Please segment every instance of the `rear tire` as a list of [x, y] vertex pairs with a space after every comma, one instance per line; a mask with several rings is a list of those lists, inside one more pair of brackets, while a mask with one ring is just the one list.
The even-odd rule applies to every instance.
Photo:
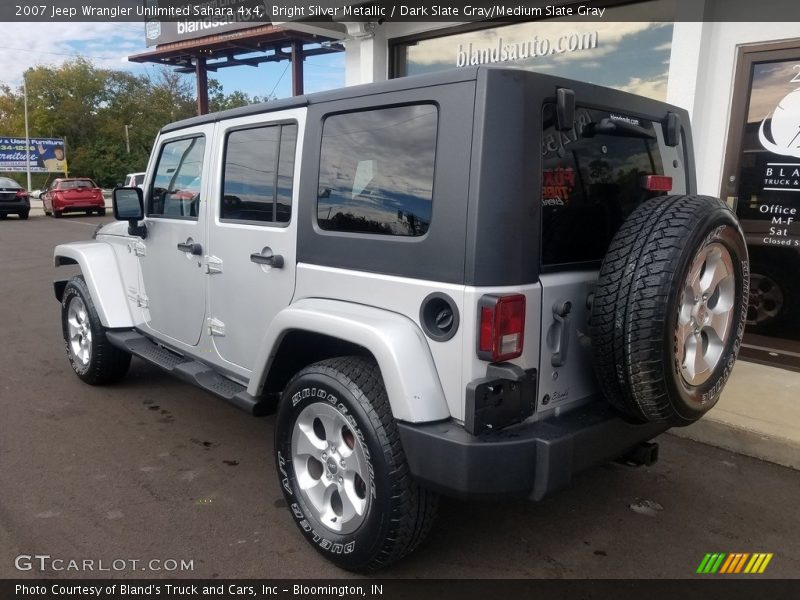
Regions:
[[131, 355], [115, 347], [108, 342], [105, 332], [83, 277], [78, 275], [69, 280], [65, 287], [62, 299], [62, 331], [68, 358], [73, 369], [80, 379], [92, 385], [112, 383], [124, 377], [129, 369]]
[[103, 208], [99, 210], [98, 209], [97, 214], [100, 216], [105, 216], [106, 214], [106, 210], [107, 209]]
[[417, 484], [411, 477], [379, 370], [374, 361], [363, 357], [346, 357], [322, 361], [305, 368], [296, 375], [283, 392], [277, 417], [275, 440], [276, 464], [284, 495], [294, 519], [302, 533], [318, 552], [342, 568], [359, 572], [375, 571], [396, 562], [413, 550], [427, 536], [435, 517], [439, 497]]
[[62, 218], [63, 214], [62, 212], [53, 210], [53, 217], [56, 218]]
[[595, 369], [601, 388], [611, 404], [633, 420], [688, 425], [702, 416], [716, 403], [737, 357], [747, 317], [749, 263], [744, 237], [733, 213], [721, 200], [702, 196], [666, 196], [649, 200], [634, 211], [615, 236], [603, 262], [593, 302], [590, 324]]
[[18, 215], [21, 220], [27, 220], [29, 217], [29, 211], [24, 211], [18, 214]]

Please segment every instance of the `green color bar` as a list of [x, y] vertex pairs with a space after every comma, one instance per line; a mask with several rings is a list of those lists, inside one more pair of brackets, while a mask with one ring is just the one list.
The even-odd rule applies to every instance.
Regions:
[[726, 556], [726, 553], [720, 553], [718, 558], [711, 568], [709, 572], [713, 574], [716, 573], [722, 564]]
[[697, 569], [696, 573], [703, 573], [706, 571], [704, 570], [712, 555], [709, 553], [707, 553]]

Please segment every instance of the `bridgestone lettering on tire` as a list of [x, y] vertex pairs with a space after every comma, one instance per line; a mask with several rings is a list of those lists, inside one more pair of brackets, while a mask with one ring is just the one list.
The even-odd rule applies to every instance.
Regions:
[[392, 564], [413, 550], [427, 535], [435, 517], [438, 497], [420, 486], [411, 478], [379, 370], [374, 361], [360, 357], [345, 357], [322, 361], [300, 371], [283, 392], [276, 422], [275, 447], [277, 469], [283, 492], [294, 520], [307, 540], [316, 550], [342, 568], [360, 572], [374, 571]]
[[82, 276], [72, 277], [65, 287], [62, 299], [62, 329], [67, 356], [73, 369], [80, 379], [92, 385], [112, 383], [124, 377], [130, 365], [131, 355], [111, 345], [106, 338], [105, 331], [96, 310], [89, 291]]
[[626, 221], [615, 236], [604, 259], [593, 301], [590, 325], [595, 369], [601, 388], [611, 404], [633, 420], [686, 425], [698, 419], [716, 403], [738, 355], [747, 316], [749, 265], [745, 240], [733, 213], [718, 199], [702, 196], [668, 196], [655, 198], [641, 205]]

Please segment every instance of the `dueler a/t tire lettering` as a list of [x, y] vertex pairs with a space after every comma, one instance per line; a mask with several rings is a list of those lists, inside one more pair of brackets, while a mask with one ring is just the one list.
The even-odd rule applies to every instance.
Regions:
[[[294, 520], [307, 540], [315, 549], [340, 567], [357, 572], [370, 572], [390, 565], [409, 553], [427, 536], [435, 517], [438, 499], [435, 494], [419, 486], [411, 477], [378, 366], [373, 360], [365, 357], [352, 356], [325, 360], [307, 367], [295, 375], [282, 394], [276, 422], [275, 442], [276, 464], [283, 493]], [[356, 452], [360, 455], [359, 473], [366, 505], [364, 514], [339, 526], [336, 515], [348, 512], [342, 509], [342, 501], [329, 501], [327, 496], [308, 491], [321, 481], [324, 487], [352, 466]], [[331, 452], [329, 446], [341, 446], [345, 434], [351, 446], [350, 450]], [[305, 448], [299, 451], [296, 437], [307, 435]], [[336, 493], [346, 494], [341, 487]]]
[[602, 390], [610, 403], [633, 421], [662, 422], [680, 426], [692, 423], [714, 406], [731, 371], [740, 347], [747, 315], [749, 264], [745, 240], [734, 214], [722, 201], [710, 197], [692, 195], [655, 197], [637, 208], [616, 234], [604, 259], [593, 301], [590, 325], [595, 371]]

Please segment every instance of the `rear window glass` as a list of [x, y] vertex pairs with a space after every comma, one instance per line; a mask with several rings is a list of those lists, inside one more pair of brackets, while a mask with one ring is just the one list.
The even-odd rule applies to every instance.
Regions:
[[7, 178], [0, 178], [0, 187], [9, 188], [19, 188], [21, 187], [18, 183], [11, 179]]
[[60, 184], [59, 189], [63, 190], [83, 188], [92, 188], [97, 187], [93, 181], [89, 180], [76, 180], [72, 181], [62, 181]]
[[318, 225], [325, 230], [401, 236], [422, 236], [428, 231], [432, 213], [432, 196], [438, 115], [437, 108], [431, 103], [369, 110], [331, 116], [326, 119], [323, 127], [318, 194]]
[[554, 104], [546, 104], [543, 113], [542, 168], [542, 264], [551, 265], [600, 261], [605, 254], [612, 238], [626, 217], [643, 201], [658, 194], [644, 189], [643, 178], [647, 175], [663, 175], [664, 171], [655, 126], [653, 122], [609, 112], [577, 107], [574, 130], [559, 133], [555, 127]]

